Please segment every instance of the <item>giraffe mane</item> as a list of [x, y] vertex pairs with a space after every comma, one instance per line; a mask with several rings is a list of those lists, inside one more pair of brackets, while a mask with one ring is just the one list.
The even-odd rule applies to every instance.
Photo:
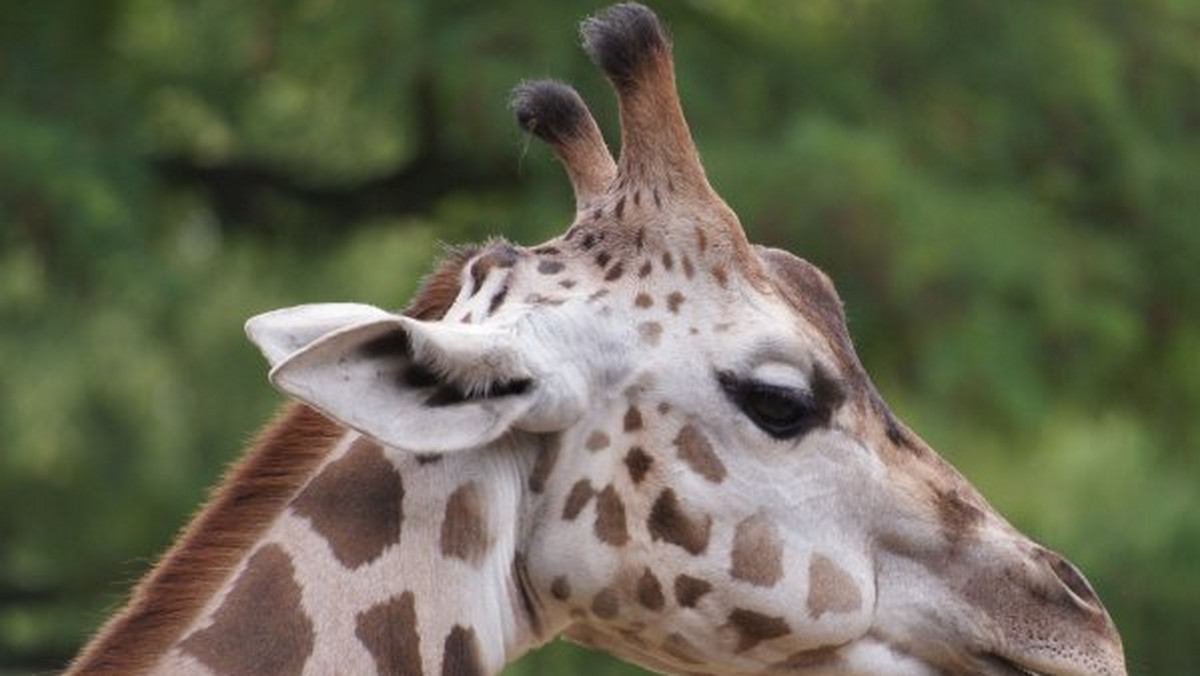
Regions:
[[[148, 575], [138, 584], [123, 609], [101, 628], [68, 669], [67, 675], [124, 676], [148, 671], [195, 619], [241, 561], [347, 431], [341, 426], [305, 404], [290, 404], [262, 430], [248, 452], [230, 467], [200, 512], [190, 522]], [[439, 265], [426, 278], [404, 314], [419, 319], [439, 319], [458, 295], [462, 270], [480, 249], [476, 246], [449, 248]]]

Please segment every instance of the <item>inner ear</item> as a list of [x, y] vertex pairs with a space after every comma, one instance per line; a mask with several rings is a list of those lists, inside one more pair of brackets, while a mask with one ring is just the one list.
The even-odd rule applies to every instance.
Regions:
[[510, 429], [532, 404], [533, 377], [522, 368], [520, 356], [505, 353], [514, 348], [512, 336], [501, 330], [482, 331], [456, 325], [449, 327], [392, 315], [384, 319], [369, 321], [330, 333], [289, 356], [271, 371], [271, 381], [281, 390], [309, 404], [342, 423], [393, 447], [422, 452], [442, 452], [476, 447], [491, 442]]

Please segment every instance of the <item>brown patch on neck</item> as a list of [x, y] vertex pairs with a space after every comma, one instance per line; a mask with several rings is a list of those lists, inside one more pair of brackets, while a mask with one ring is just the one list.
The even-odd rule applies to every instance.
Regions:
[[614, 486], [610, 484], [597, 494], [596, 518], [594, 528], [597, 537], [602, 541], [617, 547], [625, 545], [629, 540], [624, 505]]
[[305, 405], [293, 405], [273, 424], [268, 427], [247, 457], [234, 465], [205, 508], [150, 573], [139, 583], [125, 609], [111, 619], [76, 659], [66, 674], [126, 676], [144, 672], [153, 666], [198, 615], [209, 598], [219, 590], [238, 563], [288, 503], [297, 488], [312, 473], [346, 430]]
[[442, 669], [442, 676], [483, 676], [484, 672], [477, 639], [473, 628], [455, 625], [445, 639], [444, 646]]
[[250, 558], [245, 569], [216, 613], [212, 624], [195, 632], [180, 644], [180, 649], [194, 657], [214, 672], [226, 676], [299, 676], [314, 646], [314, 625], [301, 606], [301, 588], [295, 579], [295, 571], [290, 558], [278, 544], [271, 544], [262, 548]]
[[380, 674], [402, 674], [406, 676], [422, 676], [423, 672], [414, 595], [412, 591], [406, 591], [400, 595], [358, 614], [356, 618], [356, 636], [372, 655]]
[[292, 507], [296, 514], [308, 520], [316, 532], [328, 542], [335, 557], [346, 567], [353, 569], [377, 559], [387, 548], [400, 541], [403, 516], [402, 509], [404, 490], [400, 475], [384, 455], [382, 447], [370, 439], [359, 437], [343, 457], [331, 463], [307, 485], [294, 501]]
[[492, 543], [488, 531], [483, 501], [477, 484], [473, 481], [462, 485], [451, 494], [447, 502], [440, 535], [440, 548], [443, 556], [455, 558], [477, 565], [482, 561]]

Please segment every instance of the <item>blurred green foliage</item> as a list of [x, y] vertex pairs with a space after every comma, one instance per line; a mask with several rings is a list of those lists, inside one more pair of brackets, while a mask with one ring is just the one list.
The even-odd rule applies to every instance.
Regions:
[[[248, 436], [279, 404], [239, 326], [253, 312], [300, 302], [342, 299], [401, 306], [443, 241], [477, 240], [494, 233], [532, 244], [562, 231], [572, 211], [568, 185], [546, 150], [520, 137], [505, 108], [507, 90], [523, 77], [553, 76], [576, 84], [615, 140], [614, 103], [603, 81], [576, 46], [575, 24], [599, 6], [576, 1], [356, 0], [45, 0], [0, 8], [0, 471], [0, 674], [60, 667], [168, 542]], [[657, 6], [673, 27], [681, 92], [713, 182], [740, 214], [753, 239], [796, 250], [837, 280], [863, 360], [897, 412], [972, 479], [1017, 526], [1069, 555], [1087, 571], [1121, 627], [1134, 673], [1200, 673], [1193, 618], [1200, 603], [1200, 422], [1200, 5], [1190, 0], [777, 0], [690, 0]], [[557, 644], [522, 661], [507, 673], [630, 674], [637, 670]]]

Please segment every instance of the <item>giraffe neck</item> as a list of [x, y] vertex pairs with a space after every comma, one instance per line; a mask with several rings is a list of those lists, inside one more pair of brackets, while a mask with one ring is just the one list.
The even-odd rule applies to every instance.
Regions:
[[[420, 456], [383, 447], [353, 432], [343, 432], [329, 444], [324, 457], [295, 487], [257, 537], [232, 558], [230, 572], [154, 659], [141, 658], [145, 673], [220, 676], [256, 674], [392, 673], [467, 676], [491, 674], [549, 636], [541, 603], [527, 585], [519, 541], [528, 510], [523, 483], [539, 452], [534, 437], [508, 438], [485, 449], [438, 456]], [[75, 674], [115, 673], [119, 671], [90, 670], [77, 662]], [[143, 647], [108, 635], [109, 646]]]

